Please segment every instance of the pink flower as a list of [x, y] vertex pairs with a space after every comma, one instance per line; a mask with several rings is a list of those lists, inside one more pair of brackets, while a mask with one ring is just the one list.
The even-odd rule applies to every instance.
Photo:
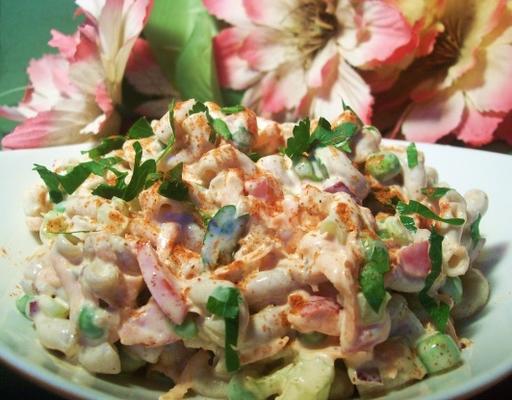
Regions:
[[334, 117], [339, 114], [342, 100], [349, 105], [367, 122], [371, 117], [373, 100], [369, 88], [354, 67], [370, 69], [388, 62], [395, 62], [405, 56], [404, 52], [412, 38], [412, 29], [400, 12], [390, 1], [378, 0], [288, 0], [284, 1], [268, 0], [204, 0], [204, 4], [213, 15], [234, 25], [221, 31], [214, 40], [214, 45], [217, 68], [221, 85], [234, 89], [246, 89], [242, 103], [254, 108], [265, 116], [280, 117], [303, 115]]
[[4, 137], [1, 144], [6, 148], [27, 148], [78, 142], [88, 140], [90, 136], [115, 131], [119, 125], [120, 119], [114, 107], [122, 101], [121, 84], [130, 52], [144, 25], [152, 4], [152, 0], [77, 0], [78, 12], [85, 14], [85, 22], [80, 26], [75, 34], [69, 36], [53, 30], [49, 44], [59, 50], [58, 55], [46, 55], [38, 60], [32, 60], [28, 68], [28, 74], [31, 83], [23, 99], [17, 107], [0, 107], [0, 116], [21, 121], [12, 133]]
[[[442, 10], [439, 21], [443, 26], [443, 31], [438, 34], [432, 50], [427, 56], [416, 59], [397, 81], [395, 93], [391, 97], [397, 98], [396, 93], [406, 94], [411, 102], [402, 115], [402, 132], [408, 140], [433, 142], [453, 132], [457, 138], [471, 145], [478, 146], [491, 142], [498, 126], [512, 109], [512, 92], [509, 88], [512, 59], [512, 3], [503, 0], [483, 1], [472, 0], [465, 2], [448, 1]], [[501, 129], [498, 137], [512, 142], [512, 129], [505, 133]]]

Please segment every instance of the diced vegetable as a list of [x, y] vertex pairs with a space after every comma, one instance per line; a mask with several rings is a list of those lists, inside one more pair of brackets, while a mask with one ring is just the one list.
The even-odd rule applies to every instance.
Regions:
[[197, 325], [195, 321], [190, 314], [185, 318], [182, 324], [178, 325], [173, 325], [173, 329], [176, 334], [180, 337], [184, 339], [192, 339], [197, 336], [198, 330]]
[[208, 223], [207, 230], [204, 239], [201, 254], [204, 265], [208, 268], [212, 268], [222, 264], [226, 264], [232, 261], [233, 257], [233, 253], [238, 243], [244, 232], [249, 219], [249, 215], [243, 215], [236, 218], [236, 207], [232, 205], [221, 207]]
[[359, 281], [362, 291], [366, 299], [375, 312], [378, 313], [382, 303], [386, 296], [386, 291], [384, 285], [384, 275], [390, 268], [389, 257], [386, 246], [381, 242], [369, 238], [362, 241], [363, 252], [365, 256], [366, 262], [361, 271]]
[[27, 318], [30, 319], [30, 314], [28, 310], [29, 303], [33, 300], [33, 296], [26, 294], [23, 295], [16, 300], [16, 307], [21, 314]]
[[96, 322], [96, 311], [93, 307], [88, 305], [84, 305], [81, 309], [78, 320], [78, 325], [81, 332], [84, 336], [90, 339], [99, 339], [105, 334], [105, 330], [100, 326]]
[[382, 182], [388, 181], [400, 174], [401, 170], [400, 162], [397, 156], [392, 153], [380, 152], [371, 155], [367, 158], [365, 166], [367, 172], [371, 175], [378, 180]]
[[447, 370], [461, 363], [461, 353], [457, 345], [449, 334], [435, 333], [422, 338], [420, 338], [416, 346], [417, 353], [429, 374], [432, 374]]
[[411, 243], [412, 237], [409, 231], [403, 225], [399, 220], [398, 216], [389, 216], [382, 220], [377, 220], [378, 231], [378, 235], [384, 240], [392, 240], [396, 242], [401, 245], [405, 245]]
[[317, 345], [321, 343], [325, 340], [327, 336], [325, 334], [318, 332], [313, 332], [309, 333], [302, 333], [298, 335], [299, 340], [303, 343], [307, 345]]

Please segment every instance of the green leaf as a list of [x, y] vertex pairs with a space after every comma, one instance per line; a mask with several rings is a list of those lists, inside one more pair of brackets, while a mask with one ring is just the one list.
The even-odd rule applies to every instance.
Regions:
[[188, 199], [188, 188], [184, 182], [183, 184], [182, 177], [183, 163], [180, 163], [172, 169], [169, 172], [163, 179], [163, 181], [159, 188], [158, 193], [163, 196], [172, 199], [179, 201], [183, 201]]
[[400, 215], [400, 217], [399, 218], [403, 226], [407, 229], [412, 232], [416, 232], [417, 230], [417, 226], [416, 228], [415, 222], [413, 218], [409, 216]]
[[443, 187], [426, 187], [421, 189], [421, 193], [428, 197], [430, 199], [438, 200], [439, 199], [445, 195], [448, 191], [452, 190], [451, 188]]
[[410, 143], [412, 144], [409, 144], [406, 150], [407, 155], [408, 167], [411, 169], [417, 166], [418, 164], [418, 156], [417, 149], [415, 143]]
[[416, 201], [412, 200], [407, 204], [402, 202], [398, 202], [396, 208], [399, 213], [403, 215], [418, 214], [426, 218], [446, 223], [452, 225], [460, 226], [464, 224], [466, 220], [459, 218], [451, 218], [445, 219], [437, 215], [427, 207]]
[[141, 117], [132, 125], [127, 134], [128, 139], [138, 139], [150, 137], [154, 135], [154, 133], [149, 122], [145, 117]]
[[362, 245], [365, 255], [366, 262], [361, 271], [359, 279], [361, 290], [366, 299], [374, 311], [378, 313], [386, 295], [384, 283], [384, 274], [389, 271], [390, 267], [389, 255], [386, 247], [382, 242], [371, 239], [362, 240]]
[[482, 237], [481, 236], [479, 227], [481, 219], [481, 214], [479, 214], [476, 220], [471, 224], [470, 229], [471, 237], [474, 247], [479, 242]]
[[191, 109], [187, 115], [192, 115], [196, 113], [203, 112], [205, 113], [208, 123], [212, 131], [209, 140], [211, 143], [215, 143], [218, 135], [222, 136], [227, 140], [232, 140], [233, 138], [231, 133], [226, 123], [222, 119], [218, 118], [212, 118], [210, 114], [208, 109], [205, 104], [198, 101], [197, 100]]
[[64, 196], [60, 188], [60, 183], [57, 174], [49, 170], [45, 167], [38, 164], [34, 164], [33, 170], [37, 172], [45, 184], [47, 186], [50, 198], [53, 203], [59, 203], [63, 200]]
[[288, 138], [286, 147], [283, 152], [294, 161], [303, 155], [303, 153], [307, 152], [309, 148], [310, 132], [310, 122], [308, 118], [305, 118], [298, 122], [298, 124], [294, 126], [293, 131], [293, 136]]
[[221, 96], [217, 78], [212, 46], [212, 40], [217, 32], [216, 24], [210, 15], [205, 12], [197, 15], [194, 28], [187, 42], [180, 53], [176, 61], [175, 84], [183, 98], [194, 98], [199, 101], [210, 101], [221, 102]]
[[174, 147], [176, 137], [174, 125], [174, 116], [175, 100], [173, 99], [168, 106], [169, 118], [170, 125], [172, 129], [172, 134], [171, 134], [165, 147], [162, 152], [157, 159], [157, 164], [171, 152]]
[[227, 88], [221, 88], [221, 93], [223, 100], [223, 104], [227, 106], [232, 106], [237, 105], [242, 103], [243, 95], [244, 95], [244, 91], [240, 90], [235, 90]]
[[433, 229], [432, 228], [429, 240], [429, 256], [431, 263], [431, 270], [425, 281], [425, 285], [419, 294], [419, 298], [420, 302], [425, 309], [440, 332], [444, 332], [449, 316], [449, 306], [442, 302], [438, 302], [429, 295], [429, 291], [440, 274], [442, 269], [442, 243], [445, 238]]
[[245, 107], [239, 104], [238, 105], [222, 107], [220, 111], [226, 115], [229, 115], [244, 111], [245, 109]]
[[199, 101], [196, 101], [188, 113], [189, 116], [200, 112], [203, 112], [207, 114], [207, 119], [208, 117], [212, 118], [209, 115], [209, 111], [205, 104]]
[[201, 0], [154, 0], [154, 4], [143, 33], [150, 45], [156, 58], [167, 78], [176, 86], [174, 81], [176, 60], [180, 52], [192, 33], [198, 16], [206, 14], [207, 12], [204, 7]]
[[215, 133], [221, 136], [227, 140], [232, 140], [232, 135], [227, 125], [222, 119], [217, 118], [212, 120], [211, 124], [210, 124]]
[[96, 159], [103, 155], [107, 154], [114, 150], [120, 149], [125, 141], [125, 138], [121, 136], [113, 136], [102, 140], [99, 145], [90, 150], [80, 152], [83, 154], [87, 153], [91, 159]]
[[206, 306], [207, 310], [214, 315], [223, 317], [225, 321], [225, 356], [226, 368], [228, 372], [234, 372], [240, 368], [240, 363], [238, 355], [235, 348], [238, 342], [239, 324], [239, 305], [241, 301], [241, 296], [238, 288], [223, 286], [217, 286], [208, 299]]

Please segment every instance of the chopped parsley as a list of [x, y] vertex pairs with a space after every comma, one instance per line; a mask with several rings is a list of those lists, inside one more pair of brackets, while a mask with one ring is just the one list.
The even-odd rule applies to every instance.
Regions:
[[377, 313], [379, 312], [381, 305], [386, 296], [386, 292], [384, 284], [384, 274], [390, 270], [390, 266], [389, 255], [385, 245], [382, 242], [368, 239], [362, 241], [366, 262], [361, 271], [359, 281], [362, 292], [372, 309]]
[[239, 322], [240, 304], [242, 300], [238, 288], [223, 286], [218, 286], [208, 298], [206, 306], [207, 310], [214, 315], [224, 318], [225, 324], [225, 358], [226, 368], [228, 372], [236, 372], [240, 367], [240, 363], [238, 354], [235, 348], [238, 342]]
[[411, 200], [408, 204], [403, 202], [399, 201], [396, 206], [397, 211], [401, 214], [401, 220], [403, 224], [402, 216], [406, 216], [412, 214], [418, 214], [426, 218], [446, 223], [452, 225], [460, 226], [464, 224], [466, 220], [459, 218], [448, 218], [446, 219], [439, 216], [432, 211], [427, 207], [417, 201]]
[[438, 302], [429, 295], [429, 291], [440, 274], [442, 269], [442, 244], [444, 237], [432, 229], [429, 241], [429, 256], [431, 263], [431, 270], [425, 281], [425, 285], [418, 295], [420, 302], [429, 315], [435, 325], [440, 332], [444, 332], [449, 318], [449, 305], [443, 302]]
[[150, 137], [154, 135], [154, 133], [149, 122], [145, 117], [141, 117], [132, 125], [127, 134], [128, 139], [138, 139]]
[[188, 200], [188, 188], [182, 179], [183, 163], [180, 163], [173, 168], [163, 177], [163, 181], [158, 189], [158, 193], [163, 196], [172, 199], [180, 201]]
[[470, 229], [471, 238], [474, 246], [480, 241], [482, 237], [481, 236], [479, 227], [481, 219], [481, 214], [479, 214], [476, 220], [471, 224]]
[[209, 139], [210, 143], [216, 143], [217, 139], [217, 135], [221, 136], [227, 140], [232, 140], [232, 134], [229, 129], [226, 123], [222, 119], [218, 118], [213, 118], [210, 114], [208, 109], [204, 103], [198, 102], [196, 102], [189, 112], [189, 116], [190, 115], [201, 112], [205, 113], [208, 123], [211, 129], [211, 133]]
[[448, 191], [452, 190], [451, 188], [443, 187], [426, 187], [421, 189], [421, 193], [428, 197], [430, 199], [438, 200], [439, 199], [445, 195]]
[[102, 156], [109, 153], [114, 150], [120, 149], [125, 142], [125, 138], [121, 136], [111, 136], [113, 137], [106, 138], [101, 141], [99, 145], [89, 150], [80, 152], [83, 154], [88, 154], [91, 159], [97, 159]]
[[229, 115], [244, 111], [245, 109], [245, 107], [241, 105], [235, 105], [233, 106], [222, 107], [220, 111], [226, 115]]
[[407, 147], [406, 151], [407, 155], [407, 159], [409, 169], [415, 168], [418, 164], [418, 154], [417, 149], [415, 143], [410, 143]]
[[346, 152], [350, 152], [350, 139], [358, 132], [358, 125], [352, 122], [344, 122], [332, 129], [330, 124], [325, 118], [320, 118], [314, 131], [310, 135], [310, 120], [306, 118], [298, 122], [293, 129], [293, 136], [287, 140], [287, 145], [284, 152], [288, 157], [295, 161], [301, 157], [306, 153], [310, 152], [317, 147], [322, 147], [331, 145]]

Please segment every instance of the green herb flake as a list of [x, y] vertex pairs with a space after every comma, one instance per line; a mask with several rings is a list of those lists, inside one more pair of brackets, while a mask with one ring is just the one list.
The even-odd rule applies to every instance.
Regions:
[[399, 219], [404, 227], [413, 233], [417, 231], [417, 227], [416, 227], [414, 219], [412, 217], [403, 215], [400, 215]]
[[408, 145], [406, 150], [407, 156], [408, 167], [411, 169], [416, 167], [418, 164], [418, 154], [417, 149], [415, 143], [412, 143]]
[[474, 246], [480, 241], [482, 237], [481, 236], [479, 227], [481, 219], [481, 214], [479, 214], [476, 220], [471, 224], [470, 229], [471, 238]]
[[452, 190], [451, 188], [443, 187], [426, 187], [421, 189], [421, 193], [428, 197], [430, 199], [437, 200], [444, 196], [448, 191]]
[[240, 367], [240, 363], [238, 354], [236, 348], [238, 342], [239, 324], [239, 319], [241, 296], [238, 288], [223, 286], [218, 286], [208, 298], [206, 306], [207, 310], [214, 315], [225, 318], [225, 356], [226, 368], [228, 372], [236, 372]]
[[407, 204], [402, 202], [398, 202], [396, 208], [399, 213], [403, 215], [418, 214], [426, 218], [446, 223], [450, 225], [454, 225], [459, 226], [464, 224], [466, 220], [459, 218], [449, 218], [445, 219], [437, 215], [427, 207], [416, 201], [412, 200]]
[[235, 105], [233, 106], [222, 107], [220, 111], [226, 115], [229, 115], [241, 112], [245, 110], [245, 107], [241, 105]]
[[37, 172], [45, 184], [47, 186], [50, 198], [53, 203], [60, 203], [64, 199], [64, 195], [60, 188], [60, 183], [58, 178], [56, 174], [45, 167], [38, 164], [34, 164], [33, 170]]
[[150, 137], [154, 135], [154, 133], [149, 122], [145, 117], [141, 117], [132, 125], [127, 134], [128, 139], [138, 139]]
[[180, 163], [173, 168], [163, 177], [163, 181], [158, 189], [158, 193], [163, 196], [167, 198], [172, 199], [179, 201], [183, 201], [189, 199], [188, 192], [188, 188], [182, 179], [183, 163]]
[[192, 115], [200, 112], [204, 112], [212, 132], [211, 133], [209, 139], [210, 143], [215, 143], [217, 139], [217, 134], [227, 140], [232, 140], [232, 134], [229, 129], [226, 123], [222, 119], [218, 118], [212, 118], [206, 105], [200, 102], [196, 102], [187, 115]]
[[429, 295], [429, 291], [440, 274], [442, 269], [442, 244], [444, 237], [440, 235], [433, 229], [429, 239], [429, 256], [431, 263], [431, 270], [425, 281], [425, 285], [419, 294], [419, 298], [420, 302], [427, 312], [435, 325], [440, 332], [444, 332], [449, 318], [449, 308], [448, 304], [442, 302], [438, 302]]
[[388, 251], [382, 242], [368, 239], [362, 241], [362, 245], [365, 253], [366, 263], [363, 267], [360, 274], [359, 281], [362, 292], [372, 309], [377, 313], [379, 312], [381, 305], [386, 296], [386, 292], [384, 282], [384, 274], [390, 270], [390, 264]]
[[97, 159], [102, 156], [109, 153], [114, 150], [120, 149], [125, 141], [125, 138], [121, 136], [112, 136], [101, 141], [100, 144], [92, 149], [80, 152], [83, 154], [88, 154], [91, 159]]
[[192, 339], [196, 337], [198, 333], [198, 328], [196, 323], [189, 313], [183, 323], [179, 325], [173, 325], [173, 331], [180, 337], [184, 339]]
[[299, 159], [304, 153], [308, 151], [309, 147], [310, 133], [310, 122], [308, 118], [300, 120], [297, 125], [294, 126], [293, 131], [293, 137], [288, 138], [286, 147], [284, 150], [284, 152], [290, 159], [295, 160]]

